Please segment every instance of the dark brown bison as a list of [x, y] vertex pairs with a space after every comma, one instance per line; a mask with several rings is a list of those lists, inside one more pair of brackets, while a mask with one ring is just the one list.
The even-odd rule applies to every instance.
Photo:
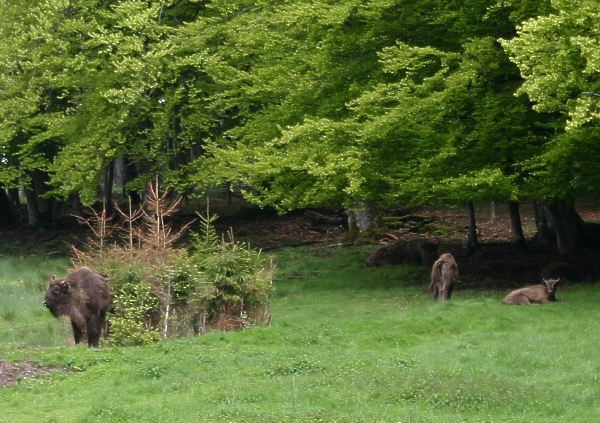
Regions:
[[53, 279], [50, 283], [45, 295], [44, 306], [48, 308], [54, 317], [69, 316], [72, 326], [75, 343], [79, 345], [85, 332], [90, 347], [98, 347], [101, 332], [106, 323], [106, 315], [109, 308], [110, 299], [109, 288], [104, 278], [96, 274], [86, 267], [82, 267], [70, 272], [65, 279]]
[[449, 253], [445, 253], [440, 256], [437, 261], [433, 264], [431, 276], [431, 282], [429, 286], [429, 292], [432, 293], [434, 300], [438, 300], [438, 295], [443, 303], [444, 302], [451, 299], [451, 295], [458, 278], [458, 266], [453, 256]]
[[541, 303], [551, 302], [556, 300], [555, 295], [558, 284], [559, 286], [560, 279], [548, 279], [550, 280], [543, 279], [543, 284], [539, 284], [532, 286], [519, 289], [513, 291], [506, 296], [502, 302], [503, 304], [516, 305], [521, 305]]
[[377, 250], [365, 261], [364, 265], [368, 267], [374, 267], [384, 265], [419, 264], [430, 266], [433, 264], [438, 256], [438, 244], [426, 240], [424, 241], [415, 241], [407, 243], [399, 242], [381, 248]]

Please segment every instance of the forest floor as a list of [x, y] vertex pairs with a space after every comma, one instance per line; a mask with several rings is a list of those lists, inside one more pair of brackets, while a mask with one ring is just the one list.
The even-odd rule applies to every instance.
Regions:
[[[408, 241], [426, 238], [439, 243], [441, 252], [450, 251], [455, 257], [459, 266], [462, 289], [502, 289], [540, 282], [540, 272], [545, 265], [560, 256], [555, 244], [541, 246], [530, 243], [536, 232], [532, 205], [521, 205], [522, 228], [531, 248], [525, 253], [517, 253], [512, 242], [507, 206], [499, 203], [492, 218], [492, 207], [476, 207], [477, 229], [481, 250], [477, 253], [468, 254], [463, 247], [467, 238], [467, 218], [465, 209], [420, 210], [411, 213], [433, 219], [433, 223], [449, 228], [445, 235], [420, 235], [408, 229], [389, 230], [385, 239], [373, 243], [373, 251], [394, 241]], [[345, 245], [346, 238], [345, 217], [342, 213], [325, 213], [332, 220], [326, 223], [315, 223], [314, 217], [305, 211], [292, 212], [285, 215], [279, 215], [273, 211], [249, 208], [245, 202], [234, 197], [232, 203], [221, 199], [211, 199], [210, 210], [219, 216], [215, 224], [218, 231], [224, 234], [231, 232], [237, 240], [249, 243], [252, 247], [267, 250], [273, 250], [279, 247], [312, 244]], [[24, 223], [0, 230], [0, 256], [13, 254], [42, 255], [48, 256], [67, 253], [70, 245], [81, 247], [91, 232], [87, 226], [78, 224], [73, 220], [68, 220], [55, 228], [33, 231]], [[189, 229], [198, 232], [198, 220], [195, 211], [207, 209], [205, 203], [196, 203], [183, 206], [174, 222], [175, 226], [194, 221]], [[585, 221], [600, 223], [600, 202], [595, 202], [577, 203], [577, 211]]]
[[[456, 289], [488, 290], [506, 290], [522, 285], [539, 283], [541, 268], [559, 255], [555, 245], [532, 246], [527, 253], [517, 253], [512, 243], [508, 213], [506, 205], [498, 205], [493, 220], [491, 206], [476, 209], [478, 235], [482, 251], [468, 255], [462, 247], [467, 238], [467, 223], [466, 210], [458, 209], [430, 210], [419, 211], [414, 213], [432, 218], [436, 224], [451, 228], [447, 236], [428, 237], [440, 243], [441, 248], [452, 252], [459, 266], [460, 282]], [[307, 212], [295, 212], [280, 216], [273, 212], [249, 208], [237, 198], [231, 203], [221, 200], [211, 200], [211, 211], [221, 215], [215, 225], [220, 232], [225, 233], [230, 231], [236, 239], [247, 242], [253, 247], [270, 250], [283, 246], [297, 246], [310, 244], [345, 245], [344, 215], [340, 214], [328, 215], [335, 220], [327, 225], [316, 225]], [[32, 231], [24, 223], [0, 230], [0, 256], [13, 254], [42, 255], [48, 256], [65, 253], [71, 245], [80, 245], [90, 232], [88, 228], [70, 221], [52, 229]], [[0, 358], [0, 388], [18, 383], [21, 379], [36, 376], [47, 371], [25, 362], [19, 363], [4, 362]], [[415, 234], [408, 229], [389, 230], [386, 239], [373, 243], [373, 251], [389, 242], [423, 239], [422, 235]], [[530, 241], [535, 234], [534, 214], [531, 206], [525, 205], [521, 207], [522, 226], [526, 237]], [[600, 203], [590, 203], [577, 204], [577, 210], [585, 221], [600, 222]], [[177, 222], [189, 222], [195, 218], [194, 210], [206, 210], [204, 205], [185, 205]], [[192, 230], [197, 231], [197, 224], [191, 226]]]
[[[468, 254], [463, 247], [467, 239], [467, 231], [468, 223], [466, 209], [453, 209], [423, 210], [411, 213], [433, 219], [433, 223], [449, 228], [448, 234], [441, 236], [416, 234], [409, 229], [389, 230], [386, 239], [373, 243], [373, 251], [391, 242], [416, 240], [425, 238], [440, 244], [440, 252], [450, 251], [458, 262], [461, 283], [459, 289], [503, 290], [529, 284], [541, 283], [541, 272], [544, 266], [560, 257], [555, 244], [543, 246], [533, 244], [532, 240], [536, 233], [533, 205], [521, 205], [521, 217], [524, 234], [528, 242], [529, 252], [518, 253], [513, 245], [507, 204], [498, 204], [493, 214], [491, 206], [476, 208], [478, 238], [481, 245], [480, 252]], [[341, 226], [315, 226], [310, 217], [304, 212], [298, 212], [283, 216], [264, 216], [240, 218], [225, 218], [221, 224], [222, 228], [229, 224], [235, 234], [241, 234], [255, 246], [265, 249], [272, 249], [282, 245], [300, 245], [319, 242], [334, 245], [345, 240], [346, 230]], [[586, 222], [600, 222], [600, 203], [587, 202], [578, 204], [576, 209]]]

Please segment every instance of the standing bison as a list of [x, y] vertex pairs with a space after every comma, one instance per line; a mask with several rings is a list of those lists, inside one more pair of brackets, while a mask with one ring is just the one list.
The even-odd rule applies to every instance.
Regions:
[[446, 253], [441, 255], [433, 265], [431, 276], [431, 282], [429, 286], [429, 292], [432, 293], [434, 300], [438, 300], [438, 295], [443, 303], [444, 302], [451, 299], [451, 297], [454, 285], [458, 278], [458, 267], [453, 255]]
[[44, 306], [48, 308], [54, 317], [69, 316], [73, 330], [74, 339], [76, 344], [80, 343], [85, 332], [90, 347], [98, 347], [101, 332], [106, 323], [106, 315], [109, 308], [110, 299], [109, 288], [104, 278], [94, 273], [88, 267], [82, 267], [70, 272], [65, 279], [53, 279], [50, 283], [45, 295]]

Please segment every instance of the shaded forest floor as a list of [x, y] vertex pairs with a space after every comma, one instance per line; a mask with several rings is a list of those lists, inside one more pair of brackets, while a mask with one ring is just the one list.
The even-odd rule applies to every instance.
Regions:
[[[408, 241], [426, 238], [440, 243], [440, 251], [450, 251], [455, 257], [459, 265], [461, 285], [456, 289], [503, 290], [529, 284], [540, 283], [543, 267], [560, 256], [555, 244], [542, 246], [533, 244], [532, 240], [536, 233], [533, 205], [521, 205], [522, 224], [529, 248], [528, 253], [517, 253], [513, 246], [507, 204], [498, 204], [495, 211], [495, 219], [492, 219], [492, 207], [481, 207], [476, 210], [478, 235], [482, 251], [468, 255], [463, 246], [467, 238], [467, 222], [466, 209], [423, 210], [413, 213], [431, 218], [435, 224], [440, 225], [449, 229], [445, 235], [419, 235], [407, 228], [387, 231], [389, 237], [373, 244], [373, 251], [391, 242], [400, 241]], [[278, 216], [274, 214], [225, 217], [219, 224], [222, 230], [229, 226], [238, 238], [249, 242], [253, 245], [264, 249], [318, 242], [331, 244], [342, 243], [345, 239], [346, 231], [342, 225], [318, 225], [306, 212], [296, 212], [285, 216]], [[578, 204], [577, 209], [583, 219], [588, 222], [600, 222], [600, 203], [588, 202]], [[336, 216], [341, 220], [346, 220], [341, 213]]]
[[[407, 241], [426, 238], [440, 243], [440, 251], [450, 251], [458, 261], [460, 271], [461, 289], [501, 289], [540, 282], [540, 272], [546, 264], [559, 256], [555, 244], [541, 246], [532, 244], [531, 240], [536, 233], [532, 205], [522, 205], [521, 214], [523, 229], [530, 246], [530, 252], [520, 254], [516, 252], [512, 243], [507, 205], [498, 204], [493, 220], [491, 207], [476, 208], [477, 227], [481, 249], [479, 253], [467, 254], [463, 247], [467, 237], [467, 221], [466, 210], [460, 209], [427, 210], [412, 212], [417, 215], [431, 218], [436, 225], [440, 225], [448, 229], [444, 235], [420, 235], [407, 228], [387, 231], [387, 238], [372, 244], [372, 251], [394, 241]], [[219, 217], [215, 224], [219, 232], [224, 233], [231, 231], [236, 239], [248, 243], [253, 247], [265, 250], [273, 250], [279, 247], [323, 243], [329, 245], [344, 244], [346, 235], [345, 216], [341, 213], [327, 213], [328, 222], [316, 222], [314, 217], [305, 211], [297, 211], [281, 216], [273, 211], [250, 208], [240, 199], [234, 197], [231, 202], [221, 199], [211, 199], [211, 213], [216, 213]], [[13, 254], [50, 256], [69, 254], [69, 245], [82, 246], [82, 242], [90, 233], [89, 229], [69, 218], [55, 228], [32, 231], [23, 223], [0, 229], [0, 256]], [[206, 211], [205, 203], [185, 204], [174, 222], [177, 225], [195, 220], [190, 230], [198, 232], [198, 220], [195, 211]], [[578, 204], [577, 210], [585, 221], [600, 222], [600, 203], [587, 202]]]

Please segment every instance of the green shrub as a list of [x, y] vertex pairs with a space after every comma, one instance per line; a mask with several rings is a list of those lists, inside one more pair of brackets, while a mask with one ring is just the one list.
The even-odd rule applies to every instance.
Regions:
[[192, 235], [193, 247], [191, 252], [175, 246], [188, 226], [176, 232], [164, 221], [176, 212], [179, 201], [169, 202], [166, 194], [159, 194], [157, 185], [150, 185], [149, 199], [140, 209], [124, 212], [117, 208], [127, 226], [114, 241], [109, 235], [120, 230], [112, 226], [104, 212], [95, 214], [89, 223], [94, 229], [95, 239], [90, 241], [85, 251], [73, 249], [79, 264], [88, 265], [107, 277], [111, 290], [112, 310], [109, 316], [110, 337], [108, 342], [113, 345], [139, 345], [170, 337], [202, 334], [206, 329], [215, 328], [221, 330], [240, 329], [250, 325], [267, 325], [270, 319], [269, 306], [272, 289], [273, 264], [262, 259], [260, 252], [234, 240], [232, 235], [219, 238], [213, 225], [216, 215], [200, 215], [201, 231]]
[[193, 235], [193, 249], [191, 259], [205, 285], [210, 287], [210, 292], [203, 290], [197, 291], [201, 296], [196, 295], [196, 300], [204, 304], [207, 326], [223, 330], [242, 328], [249, 325], [266, 325], [270, 319], [269, 303], [273, 292], [272, 278], [275, 269], [272, 261], [263, 259], [260, 252], [252, 249], [246, 244], [235, 240], [232, 231], [219, 239], [212, 224], [216, 216], [200, 216], [202, 232]]

